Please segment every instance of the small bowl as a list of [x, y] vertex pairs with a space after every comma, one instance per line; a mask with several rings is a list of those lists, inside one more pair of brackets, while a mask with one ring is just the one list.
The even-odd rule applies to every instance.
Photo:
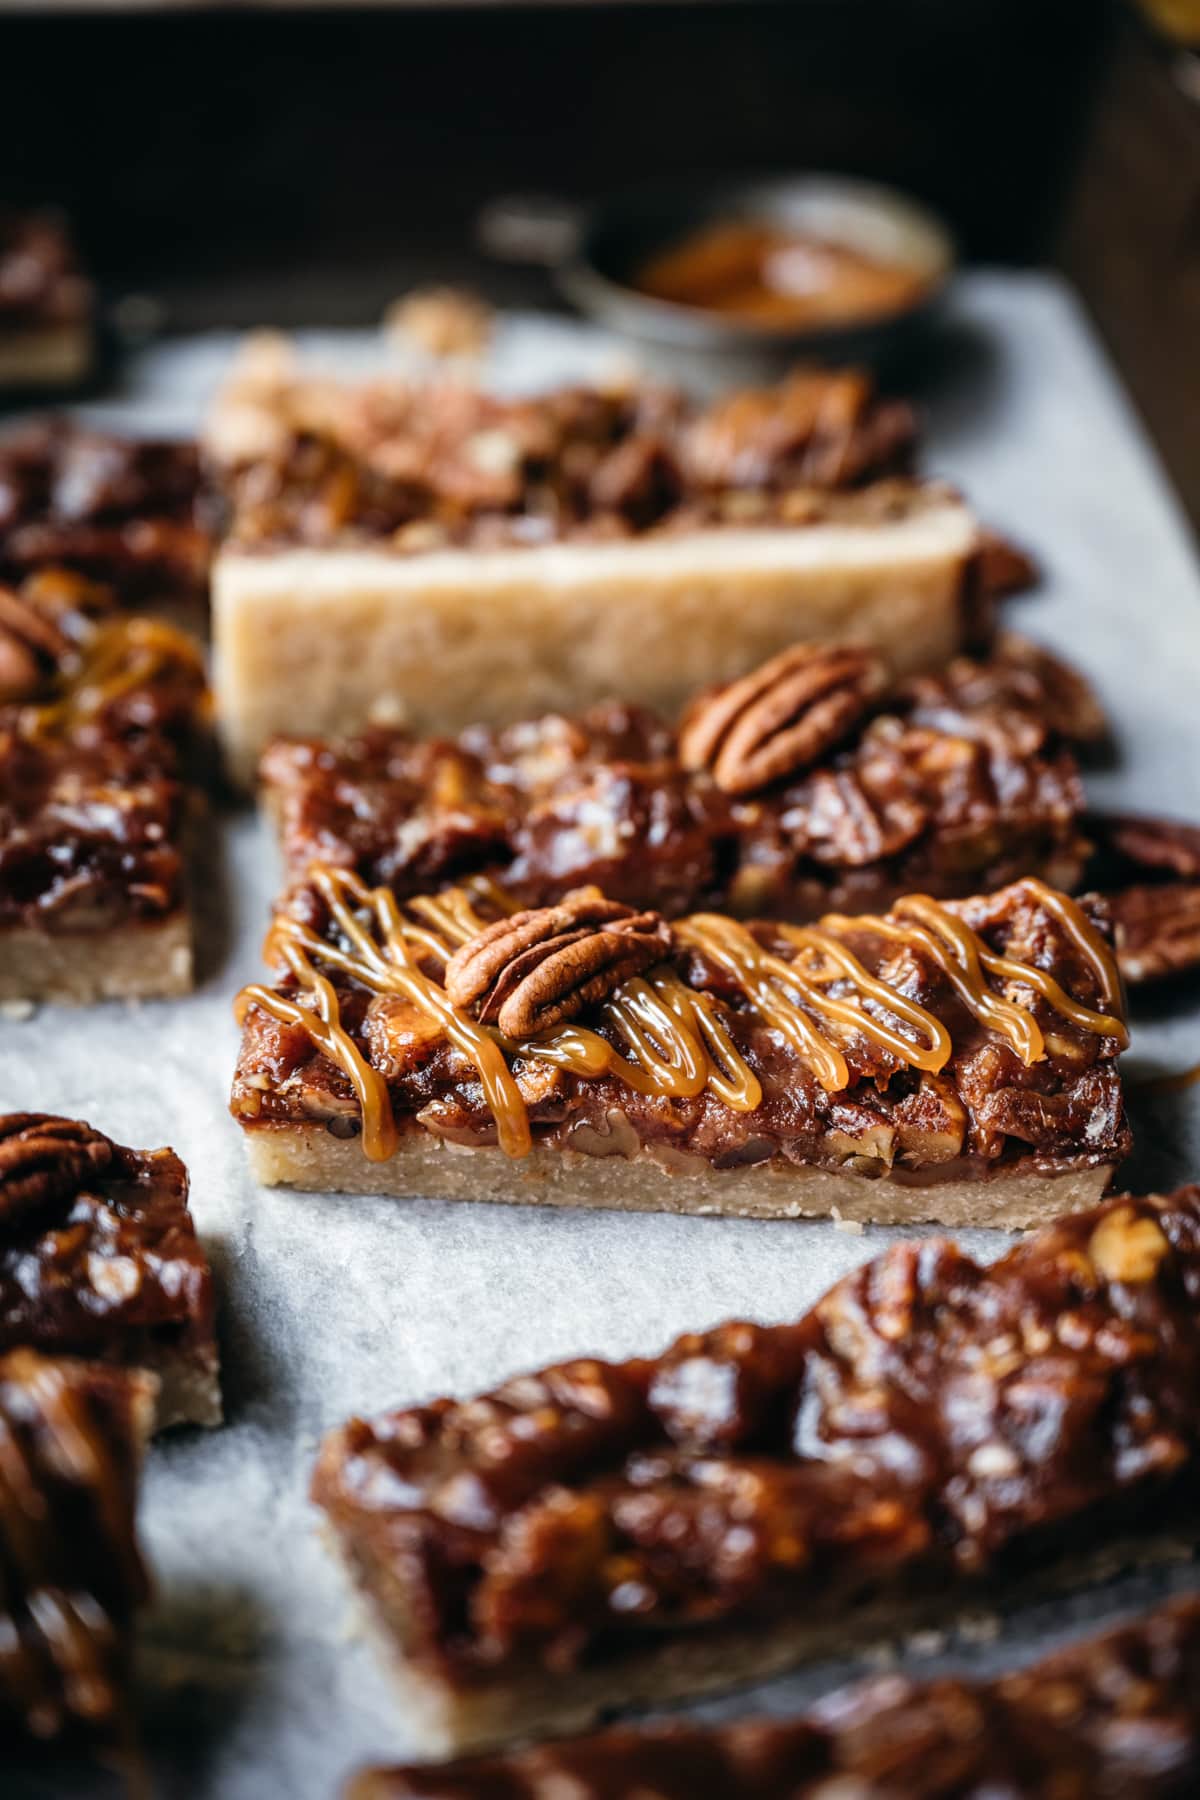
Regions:
[[[848, 177], [814, 174], [787, 178], [656, 189], [616, 195], [578, 211], [551, 201], [510, 201], [488, 211], [502, 229], [485, 233], [499, 253], [550, 265], [561, 291], [573, 304], [607, 326], [665, 351], [690, 355], [720, 353], [755, 362], [779, 357], [880, 364], [907, 350], [935, 315], [957, 258], [951, 233], [937, 216], [896, 189]], [[652, 256], [706, 226], [739, 221], [763, 223], [810, 234], [912, 270], [923, 284], [910, 303], [841, 325], [761, 324], [646, 295], [633, 285], [636, 274]]]

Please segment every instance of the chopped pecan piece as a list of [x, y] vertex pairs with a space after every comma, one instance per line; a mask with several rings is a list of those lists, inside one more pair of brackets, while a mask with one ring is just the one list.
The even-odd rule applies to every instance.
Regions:
[[553, 907], [522, 912], [496, 922], [467, 943], [447, 962], [445, 988], [454, 1005], [476, 1007], [483, 1022], [495, 1021], [506, 1035], [519, 1039], [563, 1022], [605, 998], [623, 981], [665, 958], [671, 947], [670, 929], [656, 913], [640, 912], [583, 889]]
[[721, 399], [691, 422], [683, 434], [681, 449], [687, 478], [702, 487], [849, 486], [882, 468], [903, 466], [915, 441], [915, 422], [910, 406], [878, 398], [871, 377], [857, 368], [837, 371], [799, 369], [776, 387], [740, 390]]
[[679, 755], [683, 768], [694, 771], [707, 766], [721, 790], [738, 795], [752, 793], [810, 766], [851, 732], [886, 685], [886, 670], [877, 655], [854, 646], [805, 645], [784, 651], [741, 679], [699, 701], [685, 720], [680, 732]]
[[17, 1113], [0, 1118], [0, 1225], [9, 1226], [19, 1218], [55, 1200], [75, 1194], [84, 1183], [109, 1167], [115, 1151], [110, 1139], [82, 1122], [43, 1114]]

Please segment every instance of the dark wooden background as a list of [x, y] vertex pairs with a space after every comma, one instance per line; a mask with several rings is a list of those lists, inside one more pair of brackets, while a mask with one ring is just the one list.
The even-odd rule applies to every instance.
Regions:
[[4, 196], [69, 208], [107, 293], [146, 290], [165, 301], [170, 326], [373, 322], [397, 291], [433, 276], [472, 281], [499, 301], [549, 301], [543, 273], [486, 264], [474, 249], [472, 225], [482, 202], [514, 189], [581, 197], [655, 178], [812, 167], [864, 172], [910, 188], [946, 212], [969, 259], [1025, 264], [1060, 261], [1085, 290], [1196, 518], [1200, 519], [1200, 105], [1184, 96], [1165, 55], [1113, 0], [717, 0], [710, 4], [174, 12], [68, 16], [44, 12], [0, 18]]

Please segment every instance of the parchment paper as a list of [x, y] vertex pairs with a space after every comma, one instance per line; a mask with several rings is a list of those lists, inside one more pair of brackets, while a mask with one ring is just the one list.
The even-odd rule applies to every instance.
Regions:
[[[150, 1450], [142, 1526], [159, 1596], [144, 1630], [142, 1701], [158, 1792], [185, 1800], [324, 1800], [356, 1764], [411, 1749], [376, 1646], [361, 1635], [346, 1584], [322, 1543], [305, 1493], [319, 1435], [352, 1413], [488, 1386], [514, 1371], [579, 1351], [619, 1357], [734, 1314], [772, 1321], [797, 1314], [832, 1280], [897, 1235], [875, 1228], [858, 1237], [824, 1224], [744, 1222], [299, 1195], [255, 1190], [225, 1105], [237, 1038], [229, 1003], [238, 986], [259, 974], [258, 949], [278, 871], [267, 832], [247, 814], [221, 821], [220, 852], [203, 872], [203, 981], [188, 1001], [41, 1013], [27, 1023], [0, 1022], [0, 1106], [78, 1114], [131, 1145], [173, 1144], [192, 1170], [194, 1211], [219, 1275], [228, 1424], [218, 1433], [177, 1432]], [[1095, 797], [1200, 819], [1200, 583], [1186, 528], [1138, 425], [1067, 291], [1048, 278], [979, 273], [961, 281], [948, 325], [949, 352], [932, 391], [928, 467], [963, 483], [987, 520], [1010, 529], [1046, 560], [1046, 588], [1011, 609], [1014, 623], [1073, 656], [1095, 680], [1120, 729], [1120, 765], [1088, 778]], [[131, 366], [123, 393], [90, 415], [141, 429], [193, 429], [233, 347], [223, 338], [156, 347]], [[1188, 1567], [1127, 1577], [1087, 1596], [1006, 1617], [998, 1640], [953, 1640], [920, 1666], [995, 1666], [1200, 1575]], [[532, 385], [605, 370], [622, 351], [584, 326], [524, 315], [505, 322], [492, 361], [498, 381]], [[1149, 1187], [1200, 1174], [1200, 1089], [1142, 1102], [1130, 1186]], [[1194, 986], [1141, 1006], [1126, 1071], [1133, 1078], [1200, 1060], [1200, 989]], [[797, 1706], [864, 1666], [827, 1664], [703, 1710], [715, 1715]], [[377, 359], [379, 342], [365, 336], [314, 337], [313, 347], [351, 368]], [[95, 1776], [22, 1782], [2, 1789], [23, 1795], [98, 1792]], [[970, 1233], [972, 1247], [990, 1255], [1004, 1247], [999, 1234]]]

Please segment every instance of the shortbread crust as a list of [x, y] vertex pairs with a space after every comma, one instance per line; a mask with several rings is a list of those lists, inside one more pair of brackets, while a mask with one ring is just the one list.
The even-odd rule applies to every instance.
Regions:
[[858, 641], [876, 646], [899, 674], [934, 667], [962, 648], [969, 621], [968, 570], [977, 535], [969, 509], [950, 493], [913, 489], [911, 507], [897, 518], [860, 524], [833, 521], [750, 530], [735, 527], [618, 541], [407, 553], [383, 547], [224, 546], [213, 569], [214, 683], [225, 748], [235, 778], [249, 783], [265, 742], [298, 726], [314, 736], [350, 732], [379, 717], [423, 732], [458, 731], [473, 723], [501, 724], [552, 709], [578, 710], [611, 694], [670, 713], [701, 687], [741, 674], [798, 639]]

